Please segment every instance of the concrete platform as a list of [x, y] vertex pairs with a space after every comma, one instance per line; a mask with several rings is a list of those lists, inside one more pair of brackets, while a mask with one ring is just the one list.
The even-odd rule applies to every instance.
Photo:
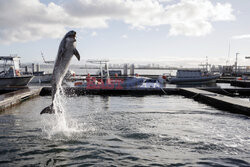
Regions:
[[210, 87], [206, 87], [208, 88], [198, 88], [202, 90], [211, 92], [220, 94], [232, 97], [239, 97], [237, 96], [244, 97], [250, 97], [250, 88], [226, 88], [214, 87], [216, 88]]
[[15, 91], [13, 91], [9, 93], [7, 93], [0, 95], [0, 112], [1, 112], [8, 108], [18, 104], [26, 100], [39, 95], [42, 88], [35, 88], [33, 89], [27, 88], [23, 89], [22, 89]]
[[233, 82], [233, 79], [220, 79], [222, 78], [218, 79], [217, 78], [216, 83], [231, 83], [232, 80]]
[[23, 89], [28, 89], [28, 87], [26, 86], [10, 86], [8, 87], [0, 87], [0, 95], [3, 94], [15, 91]]
[[245, 101], [227, 96], [218, 94], [217, 93], [213, 93], [206, 91], [194, 88], [181, 88], [179, 93], [187, 97], [195, 99], [197, 101], [208, 104], [209, 105], [218, 108], [222, 110], [229, 111], [235, 113], [242, 114], [250, 116], [250, 102]]
[[235, 86], [240, 87], [250, 88], [250, 80], [235, 80], [230, 82], [231, 84], [231, 86]]
[[[83, 87], [66, 87], [64, 90], [67, 95], [105, 95], [129, 95], [134, 96], [153, 95], [167, 95], [178, 94], [179, 90], [178, 88], [160, 88], [154, 89], [156, 88], [139, 88], [121, 89], [87, 89]], [[40, 94], [42, 96], [46, 96], [51, 95], [51, 87], [43, 87]]]
[[[234, 96], [237, 92], [239, 96], [239, 94], [243, 94], [250, 97], [250, 88], [225, 89], [217, 88], [199, 88], [201, 89], [193, 88], [161, 88], [157, 89], [153, 88], [147, 88], [113, 89], [88, 89], [81, 87], [65, 87], [65, 93], [69, 95], [100, 95], [107, 96], [111, 95], [114, 96], [118, 95], [119, 96], [123, 95], [128, 96], [134, 96], [157, 95], [182, 95], [186, 97], [191, 98], [198, 101], [220, 109], [225, 111], [229, 111], [235, 113], [247, 115], [250, 115], [250, 102], [245, 101], [230, 97], [228, 96]], [[36, 87], [32, 88], [27, 88], [14, 91], [0, 95], [0, 112], [12, 106], [20, 103], [25, 100], [38, 95], [45, 96], [51, 95], [51, 87]], [[224, 93], [226, 95], [221, 95]]]
[[[162, 88], [158, 89], [150, 88], [140, 88], [120, 89], [87, 89], [83, 87], [66, 87], [65, 90], [66, 94], [71, 95], [121, 95], [171, 95], [179, 95], [180, 93], [180, 89], [182, 88]], [[235, 96], [249, 96], [250, 98], [250, 88], [227, 88], [223, 89], [218, 87], [209, 87], [207, 88], [198, 88], [207, 91], [208, 91], [225, 95], [234, 97]], [[51, 87], [43, 87], [40, 94], [42, 96], [46, 96], [51, 95]]]
[[[194, 88], [164, 88], [160, 89], [148, 88], [141, 89], [143, 88], [123, 89], [118, 90], [112, 89], [88, 89], [81, 87], [65, 87], [65, 93], [69, 95], [95, 95], [110, 96], [108, 95], [114, 96], [118, 95], [119, 96], [134, 96], [157, 95], [182, 95], [186, 97], [192, 98], [198, 101], [209, 105], [225, 111], [229, 111], [235, 113], [247, 115], [250, 115], [250, 102], [245, 101], [238, 99], [230, 97], [228, 96], [237, 96], [241, 95], [245, 96], [250, 97], [250, 88], [237, 88], [233, 89], [231, 88], [225, 89], [217, 88], [198, 88], [200, 89]], [[40, 96], [46, 96], [51, 94], [51, 87], [44, 87], [41, 91]]]

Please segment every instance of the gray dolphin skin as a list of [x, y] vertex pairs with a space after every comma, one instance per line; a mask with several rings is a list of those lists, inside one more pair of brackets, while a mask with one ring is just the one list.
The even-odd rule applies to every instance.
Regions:
[[76, 49], [75, 45], [76, 41], [75, 36], [76, 38], [76, 32], [74, 31], [69, 31], [64, 37], [61, 42], [59, 46], [57, 57], [55, 62], [53, 71], [51, 84], [52, 86], [52, 104], [49, 106], [43, 109], [40, 114], [46, 114], [44, 113], [53, 114], [55, 113], [53, 106], [54, 99], [56, 94], [58, 90], [67, 71], [72, 57], [74, 55], [76, 56], [78, 60], [80, 60], [80, 56], [78, 51]]

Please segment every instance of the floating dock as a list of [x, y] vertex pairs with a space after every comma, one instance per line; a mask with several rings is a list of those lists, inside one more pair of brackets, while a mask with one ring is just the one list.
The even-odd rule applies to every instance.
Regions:
[[250, 116], [250, 102], [245, 101], [227, 96], [219, 94], [206, 91], [194, 88], [181, 88], [179, 93], [187, 97], [192, 98], [197, 101], [208, 104], [209, 105], [218, 108], [222, 110], [229, 111], [235, 113], [242, 114]]
[[30, 89], [32, 88], [26, 88], [18, 90], [15, 90], [13, 87], [12, 90], [14, 90], [8, 93], [2, 94], [0, 96], [0, 112], [1, 112], [8, 108], [18, 104], [26, 100], [39, 95], [42, 88], [36, 88]]
[[[232, 97], [242, 95], [240, 96], [245, 96], [250, 97], [250, 88], [238, 88], [234, 89], [230, 88], [226, 89], [218, 88], [188, 88], [144, 88], [122, 89], [118, 90], [110, 89], [88, 89], [81, 87], [68, 87], [64, 89], [67, 95], [101, 95], [106, 96], [110, 95], [114, 96], [119, 95], [119, 96], [124, 95], [134, 96], [155, 95], [182, 95], [189, 98], [193, 98], [195, 100], [209, 105], [222, 110], [245, 115], [250, 115], [250, 102], [245, 101]], [[42, 96], [51, 95], [51, 87], [44, 87], [41, 91], [40, 95]]]
[[[76, 96], [83, 95], [180, 95], [180, 89], [182, 89], [177, 87], [175, 88], [138, 88], [118, 89], [89, 89], [82, 87], [65, 87], [64, 91], [65, 91], [66, 94], [71, 95], [78, 95]], [[250, 88], [225, 88], [223, 89], [219, 87], [209, 87], [205, 88], [198, 88], [202, 90], [220, 94], [229, 96], [233, 97], [238, 96], [245, 96], [250, 97]], [[51, 95], [51, 87], [47, 86], [49, 87], [43, 87], [40, 94], [42, 96], [46, 96]]]
[[230, 82], [231, 86], [243, 87], [248, 88], [246, 87], [250, 88], [250, 80], [235, 80]]
[[[110, 96], [108, 95], [117, 96], [134, 96], [157, 95], [182, 95], [189, 98], [192, 98], [197, 101], [201, 102], [222, 110], [245, 115], [250, 115], [250, 102], [238, 99], [232, 97], [237, 96], [243, 96], [250, 97], [250, 88], [233, 88], [224, 89], [216, 87], [214, 88], [169, 88], [140, 88], [118, 89], [89, 89], [82, 87], [65, 87], [65, 93], [68, 95], [95, 95]], [[25, 100], [38, 95], [42, 96], [46, 96], [51, 95], [51, 87], [41, 87], [37, 88], [27, 88], [14, 91], [0, 95], [0, 112], [12, 106], [20, 103]]]
[[221, 76], [220, 78], [216, 80], [216, 83], [232, 83], [230, 82], [236, 80], [236, 77], [231, 77], [227, 76], [229, 77]]
[[[65, 87], [65, 89], [64, 90], [67, 95], [78, 95], [76, 96], [83, 95], [125, 95], [137, 96], [150, 95], [169, 95], [178, 94], [179, 90], [178, 88], [136, 88], [118, 89], [89, 89], [82, 87]], [[40, 94], [42, 96], [46, 96], [51, 95], [51, 87], [43, 87]]]

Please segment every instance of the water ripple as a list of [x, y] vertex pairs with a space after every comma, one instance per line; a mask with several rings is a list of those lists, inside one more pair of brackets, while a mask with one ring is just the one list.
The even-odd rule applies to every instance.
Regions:
[[70, 97], [66, 100], [65, 105], [68, 110], [65, 122], [69, 123], [71, 128], [62, 129], [60, 125], [53, 129], [56, 122], [53, 122], [53, 116], [49, 115], [42, 117], [38, 114], [52, 99], [41, 97], [26, 102], [22, 106], [18, 107], [18, 114], [14, 109], [10, 109], [7, 114], [0, 115], [0, 166], [151, 166], [227, 166], [250, 166], [250, 146], [249, 137], [250, 117], [223, 112], [210, 107], [185, 98], [176, 96], [166, 97], [153, 96], [141, 97], [118, 97], [84, 96], [80, 97]]

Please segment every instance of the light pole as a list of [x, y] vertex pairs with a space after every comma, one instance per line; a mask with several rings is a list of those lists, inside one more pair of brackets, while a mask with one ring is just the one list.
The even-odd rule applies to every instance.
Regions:
[[238, 55], [241, 53], [236, 53], [236, 57], [235, 68], [235, 74], [237, 78], [237, 63]]

